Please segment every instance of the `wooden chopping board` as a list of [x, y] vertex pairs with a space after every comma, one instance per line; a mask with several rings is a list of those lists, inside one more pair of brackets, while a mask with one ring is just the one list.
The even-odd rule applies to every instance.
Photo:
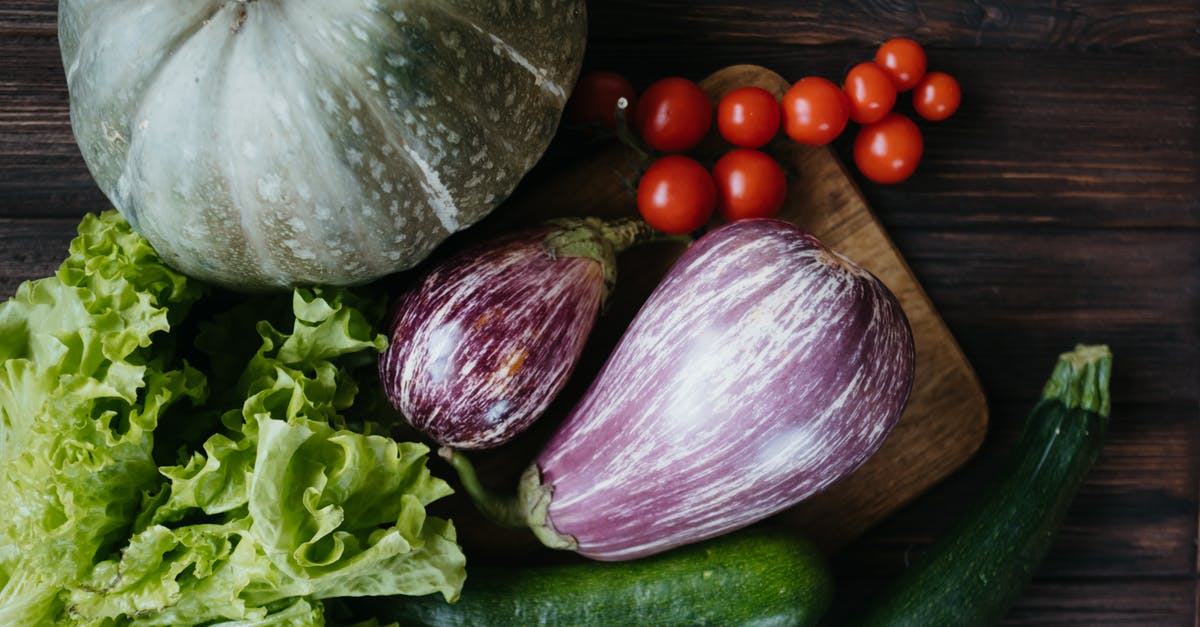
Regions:
[[[827, 245], [870, 270], [895, 293], [908, 318], [914, 335], [916, 358], [915, 380], [909, 403], [899, 423], [878, 453], [851, 475], [823, 493], [782, 514], [778, 520], [796, 527], [831, 552], [919, 495], [963, 464], [980, 446], [987, 430], [988, 408], [975, 373], [905, 261], [864, 200], [859, 189], [831, 148], [801, 146], [781, 134], [766, 150], [784, 164], [789, 176], [787, 200], [779, 216], [813, 233]], [[614, 142], [586, 161], [568, 166], [518, 191], [495, 215], [471, 231], [493, 233], [563, 215], [614, 217], [636, 215], [634, 191], [640, 165], [632, 150]], [[617, 286], [607, 311], [599, 322], [575, 376], [543, 420], [511, 448], [479, 458], [481, 476], [505, 476], [523, 468], [539, 444], [580, 395], [639, 308], [684, 247], [676, 244], [657, 244], [633, 249], [622, 254]], [[758, 66], [740, 65], [722, 69], [700, 83], [715, 101], [731, 89], [756, 84], [781, 98], [790, 84], [776, 73]], [[693, 153], [717, 156], [729, 148], [715, 133]], [[495, 555], [496, 542], [480, 542], [480, 550]], [[466, 522], [465, 544], [472, 545], [472, 522]], [[503, 540], [528, 547], [518, 536]]]

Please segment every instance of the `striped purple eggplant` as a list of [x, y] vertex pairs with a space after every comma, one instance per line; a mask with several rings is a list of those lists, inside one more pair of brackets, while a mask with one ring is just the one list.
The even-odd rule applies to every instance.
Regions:
[[591, 386], [531, 465], [509, 510], [491, 505], [493, 516], [530, 525], [544, 543], [602, 560], [633, 559], [729, 532], [786, 509], [850, 473], [878, 449], [901, 415], [912, 386], [914, 351], [910, 327], [893, 294], [880, 281], [791, 224], [773, 220], [745, 220], [714, 229], [686, 251], [644, 305]]
[[564, 385], [574, 367], [616, 275], [616, 254], [623, 248], [651, 237], [653, 233], [643, 222], [632, 220], [608, 222], [590, 218], [563, 220], [508, 235], [460, 253], [431, 268], [414, 287], [400, 296], [392, 312], [389, 346], [380, 357], [380, 375], [390, 402], [413, 426], [445, 446], [467, 449], [491, 448], [510, 440], [533, 423]]

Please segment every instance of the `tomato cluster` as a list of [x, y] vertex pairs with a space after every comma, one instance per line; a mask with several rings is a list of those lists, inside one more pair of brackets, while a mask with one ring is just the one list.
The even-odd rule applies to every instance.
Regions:
[[925, 50], [911, 39], [895, 38], [880, 45], [873, 60], [857, 64], [847, 74], [841, 87], [817, 75], [803, 78], [790, 87], [779, 102], [771, 92], [750, 85], [726, 93], [716, 105], [715, 120], [720, 136], [735, 147], [717, 160], [711, 171], [686, 154], [708, 135], [714, 120], [714, 109], [708, 95], [693, 81], [678, 77], [662, 78], [637, 95], [628, 80], [611, 72], [590, 72], [581, 78], [567, 110], [569, 119], [578, 124], [600, 124], [616, 130], [618, 102], [623, 99], [633, 116], [625, 118], [648, 147], [667, 155], [650, 164], [638, 183], [637, 204], [644, 219], [660, 231], [678, 234], [690, 233], [707, 223], [715, 211], [725, 220], [773, 216], [785, 202], [786, 178], [782, 166], [760, 149], [774, 139], [781, 128], [792, 141], [815, 146], [828, 144], [838, 137], [852, 121], [860, 125], [853, 147], [855, 165], [866, 178], [877, 183], [899, 183], [913, 174], [923, 154], [923, 138], [919, 127], [908, 117], [893, 110], [900, 93], [913, 90], [913, 108], [920, 117], [936, 122], [952, 115], [961, 103], [961, 91], [953, 76], [940, 72], [927, 72]]

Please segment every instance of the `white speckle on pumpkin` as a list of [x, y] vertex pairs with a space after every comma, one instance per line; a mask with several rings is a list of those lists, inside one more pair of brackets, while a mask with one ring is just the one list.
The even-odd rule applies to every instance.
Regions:
[[357, 166], [362, 164], [364, 155], [361, 151], [351, 148], [346, 150], [346, 160], [352, 165]]
[[295, 258], [300, 260], [309, 261], [313, 260], [317, 257], [312, 250], [303, 246], [300, 242], [294, 239], [287, 239], [283, 241], [283, 243]]
[[300, 45], [296, 44], [293, 48], [293, 54], [297, 61], [303, 68], [310, 68], [310, 61]]
[[347, 98], [347, 103], [350, 109], [355, 111], [360, 110], [361, 104], [357, 97], [352, 93], [348, 93]]
[[357, 135], [363, 135], [363, 127], [360, 121], [357, 116], [352, 116], [349, 121], [349, 125], [352, 131]]
[[391, 250], [386, 253], [387, 258], [392, 261], [399, 261], [401, 257], [401, 253], [395, 250]]
[[389, 53], [385, 58], [386, 62], [393, 67], [398, 68], [407, 66], [409, 62], [407, 58], [397, 53]]
[[445, 230], [452, 233], [459, 229], [458, 214], [458, 208], [449, 190], [441, 180], [437, 171], [416, 151], [404, 145], [403, 149], [413, 164], [417, 166], [424, 179], [419, 185], [429, 197], [429, 203], [439, 221]]
[[302, 220], [294, 216], [287, 219], [287, 224], [294, 232], [299, 233], [307, 232], [308, 228], [307, 224]]
[[385, 167], [383, 163], [376, 158], [372, 156], [369, 160], [370, 173], [372, 178], [377, 181], [381, 181]]
[[365, 42], [369, 41], [367, 34], [362, 28], [357, 25], [352, 24], [350, 28], [355, 37], [361, 41]]
[[257, 190], [260, 197], [265, 201], [273, 203], [280, 202], [282, 198], [282, 182], [280, 178], [277, 174], [271, 173], [260, 178], [257, 183]]
[[381, 184], [381, 188], [384, 193], [389, 194], [393, 192], [394, 188], [393, 184], [389, 181], [383, 181]]
[[373, 77], [378, 77], [378, 71], [372, 66], [368, 66], [367, 65], [366, 70], [369, 75]]
[[338, 106], [332, 95], [326, 89], [320, 89], [317, 93], [319, 99], [326, 112], [333, 112], [337, 110]]
[[391, 15], [392, 19], [398, 23], [403, 23], [407, 21], [407, 15], [401, 10], [395, 10]]

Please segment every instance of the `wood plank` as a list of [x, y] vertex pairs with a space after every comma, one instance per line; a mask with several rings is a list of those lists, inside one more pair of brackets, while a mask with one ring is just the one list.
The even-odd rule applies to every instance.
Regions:
[[[1003, 619], [996, 624], [1001, 627], [1194, 627], [1196, 606], [1196, 582], [1193, 578], [1174, 577], [1170, 578], [1090, 579], [1051, 579], [1035, 578]], [[823, 625], [841, 625], [883, 586], [887, 579], [865, 578], [860, 574], [840, 577], [835, 580], [836, 599]]]
[[[1200, 75], [1200, 59], [1066, 53], [1022, 54], [1005, 51], [933, 52], [932, 61], [962, 78], [966, 94], [962, 110], [947, 122], [921, 124], [927, 142], [924, 162], [914, 178], [897, 186], [874, 185], [855, 175], [868, 200], [888, 227], [942, 227], [952, 215], [955, 223], [979, 226], [1022, 225], [1118, 228], [1135, 227], [1200, 228], [1200, 135], [1200, 84], [1191, 78]], [[54, 39], [0, 38], [0, 212], [0, 216], [71, 216], [106, 205], [80, 157], [69, 127], [68, 99]], [[598, 43], [589, 48], [589, 65], [624, 70], [642, 87], [657, 77], [675, 73], [701, 78], [730, 60], [760, 63], [794, 79], [809, 73], [837, 78], [851, 61], [869, 54], [867, 49], [786, 48], [774, 45], [718, 46]], [[848, 163], [852, 133], [847, 132], [835, 145]]]
[[[1074, 503], [1037, 576], [1053, 578], [1106, 577], [1177, 577], [1196, 575], [1195, 541], [1200, 480], [1196, 462], [1200, 457], [1200, 410], [1193, 404], [1137, 404], [1115, 403], [1106, 445]], [[956, 474], [871, 531], [836, 557], [838, 569], [846, 573], [865, 572], [892, 577], [917, 558], [961, 512], [966, 503], [1004, 464], [1033, 400], [1028, 402], [993, 404], [991, 433], [977, 456]]]
[[1118, 626], [1125, 627], [1192, 627], [1196, 620], [1195, 581], [1188, 579], [1155, 580], [1150, 578], [1129, 580], [1101, 580], [1035, 581], [998, 625], [1006, 627], [1029, 626], [1061, 626], [1076, 625], [1090, 627]]
[[1071, 49], [1153, 53], [1162, 52], [1193, 54], [1200, 50], [1200, 8], [1194, 2], [1144, 2], [1135, 7], [1119, 0], [1061, 3], [1006, 2], [982, 3], [943, 1], [923, 2], [842, 2], [798, 3], [785, 0], [744, 0], [736, 2], [707, 2], [609, 0], [589, 3], [589, 22], [594, 41], [659, 41], [668, 46], [683, 43], [718, 44], [772, 42], [789, 45], [873, 45], [895, 36], [911, 37], [934, 48]]
[[1113, 396], [1121, 402], [1200, 401], [1200, 326], [1200, 232], [1151, 230], [991, 229], [941, 230], [896, 228], [891, 233], [977, 369], [992, 400], [1018, 399], [1040, 389], [1044, 373], [1036, 367], [1078, 342], [1107, 342], [1114, 352]]
[[86, 211], [107, 208], [109, 204], [94, 183], [79, 152], [71, 129], [67, 90], [55, 40], [24, 37], [10, 37], [0, 41], [0, 157], [0, 217], [58, 217], [79, 216]]
[[0, 219], [0, 301], [9, 299], [22, 281], [51, 275], [68, 255], [68, 243], [75, 235], [78, 221], [73, 219], [55, 220], [23, 220]]
[[[919, 3], [852, 2], [798, 3], [785, 0], [743, 0], [739, 2], [712, 2], [609, 0], [589, 3], [590, 32], [594, 41], [659, 41], [666, 45], [681, 43], [757, 43], [766, 40], [788, 45], [871, 45], [893, 36], [909, 36], [936, 48], [1065, 49], [1194, 54], [1200, 49], [1200, 11], [1194, 3], [1186, 1], [1142, 3], [1135, 7], [1119, 0], [1064, 3], [1011, 2], [983, 4], [944, 0]], [[55, 33], [56, 5], [55, 0], [9, 0], [0, 11], [0, 35], [14, 33], [51, 36]]]
[[57, 33], [57, 2], [53, 0], [8, 0], [0, 9], [0, 36], [18, 35], [27, 36], [54, 37]]

